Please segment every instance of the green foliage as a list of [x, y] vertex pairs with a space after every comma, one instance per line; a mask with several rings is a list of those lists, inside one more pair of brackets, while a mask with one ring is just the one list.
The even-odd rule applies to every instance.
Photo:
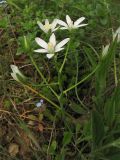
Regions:
[[[104, 1], [98, 0], [51, 0], [47, 1], [43, 0], [37, 0], [33, 1], [27, 0], [7, 0], [7, 4], [0, 7], [0, 18], [3, 18], [0, 22], [0, 108], [1, 125], [0, 136], [0, 158], [7, 159], [30, 159], [37, 160], [41, 159], [60, 160], [78, 160], [101, 160], [105, 159], [114, 160], [120, 159], [120, 102], [119, 69], [120, 65], [119, 60], [119, 46], [115, 40], [112, 40], [112, 33], [120, 24], [119, 1], [105, 0]], [[49, 19], [51, 23], [56, 17], [65, 20], [65, 14], [69, 14], [73, 21], [80, 17], [85, 16], [88, 24], [85, 28], [81, 28], [73, 32], [56, 30], [55, 34], [58, 42], [67, 37], [71, 37], [71, 41], [64, 51], [57, 54], [55, 59], [48, 60], [44, 54], [36, 53], [34, 51], [38, 46], [35, 42], [36, 37], [42, 38], [48, 43], [50, 34], [47, 35], [41, 31], [37, 24], [38, 20], [44, 23], [44, 19]], [[28, 81], [18, 85], [10, 76], [11, 71], [9, 65], [12, 64], [18, 65], [20, 70], [28, 77]], [[10, 142], [19, 144], [19, 153], [14, 157], [10, 157], [8, 150]], [[104, 57], [102, 54], [102, 46], [106, 46], [106, 44], [110, 44], [108, 52]], [[44, 102], [40, 107], [36, 108], [36, 102], [44, 98]], [[25, 148], [29, 148], [26, 152]]]
[[92, 125], [92, 130], [93, 144], [93, 148], [100, 147], [98, 146], [102, 145], [102, 141], [104, 137], [105, 132], [104, 129], [104, 124], [103, 120], [101, 116], [97, 111], [93, 111], [92, 114], [92, 123], [91, 121]]

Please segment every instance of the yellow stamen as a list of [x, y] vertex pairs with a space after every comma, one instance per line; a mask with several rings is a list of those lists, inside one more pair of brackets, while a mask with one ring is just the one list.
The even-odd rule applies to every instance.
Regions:
[[48, 50], [50, 53], [54, 53], [54, 46], [50, 41], [48, 44]]
[[51, 29], [51, 24], [45, 24], [44, 26], [45, 30], [47, 30]]

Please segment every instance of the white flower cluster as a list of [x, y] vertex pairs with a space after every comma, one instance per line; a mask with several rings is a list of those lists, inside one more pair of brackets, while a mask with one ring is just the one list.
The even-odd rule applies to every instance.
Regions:
[[[80, 27], [86, 26], [88, 24], [81, 24], [85, 19], [85, 17], [82, 17], [77, 20], [73, 23], [73, 22], [69, 16], [67, 14], [66, 16], [66, 22], [63, 21], [59, 19], [52, 20], [54, 21], [50, 24], [48, 19], [45, 20], [45, 24], [43, 25], [39, 20], [37, 23], [42, 31], [46, 33], [51, 32], [52, 34], [49, 39], [49, 42], [48, 43], [46, 42], [42, 39], [37, 37], [38, 38], [35, 38], [36, 43], [40, 46], [42, 47], [42, 49], [38, 49], [34, 50], [35, 52], [42, 53], [47, 53], [46, 55], [48, 59], [52, 58], [55, 54], [57, 52], [59, 52], [65, 48], [63, 47], [70, 39], [71, 38], [67, 38], [63, 40], [59, 43], [57, 45], [56, 41], [56, 37], [54, 33], [53, 32], [59, 29], [63, 30], [65, 29], [70, 31], [71, 30], [76, 29]], [[59, 25], [58, 27], [56, 26]]]
[[[48, 43], [46, 42], [42, 39], [38, 37], [35, 38], [36, 43], [40, 46], [42, 47], [42, 48], [34, 50], [35, 52], [42, 53], [47, 53], [46, 55], [48, 59], [52, 58], [55, 54], [57, 52], [59, 52], [64, 49], [64, 45], [67, 44], [70, 39], [71, 38], [66, 38], [60, 42], [58, 44], [56, 41], [56, 37], [54, 33], [52, 33], [59, 29], [63, 30], [65, 29], [69, 30], [76, 29], [80, 27], [86, 26], [88, 24], [81, 24], [82, 22], [85, 18], [86, 17], [82, 17], [77, 20], [73, 23], [73, 22], [69, 16], [67, 14], [66, 16], [66, 22], [63, 21], [59, 19], [52, 20], [54, 21], [50, 24], [48, 19], [45, 20], [45, 24], [44, 25], [40, 22], [38, 21], [37, 23], [41, 29], [42, 31], [46, 33], [51, 32], [52, 34], [49, 39], [49, 41]], [[26, 78], [21, 72], [18, 68], [17, 66], [13, 65], [11, 65], [12, 72], [11, 75], [13, 78], [14, 79], [19, 82], [22, 81], [19, 79], [21, 79], [25, 80]], [[59, 25], [58, 27], [56, 26]]]

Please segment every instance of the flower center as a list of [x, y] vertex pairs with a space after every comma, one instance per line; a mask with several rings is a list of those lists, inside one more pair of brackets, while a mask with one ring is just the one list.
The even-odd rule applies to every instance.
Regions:
[[51, 29], [51, 24], [45, 24], [44, 27], [46, 31], [47, 29], [47, 31]]
[[73, 26], [73, 21], [71, 21], [70, 25], [69, 23], [69, 28], [72, 29], [74, 25]]
[[50, 41], [48, 44], [48, 49], [49, 53], [54, 53], [54, 46]]

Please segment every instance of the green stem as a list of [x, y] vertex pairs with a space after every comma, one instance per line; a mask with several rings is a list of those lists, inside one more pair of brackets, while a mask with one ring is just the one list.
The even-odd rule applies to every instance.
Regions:
[[31, 55], [29, 55], [32, 62], [39, 74], [43, 80], [46, 84], [46, 86], [47, 84], [49, 88], [52, 92], [57, 98], [58, 100], [58, 95], [57, 94], [50, 86], [47, 82], [45, 78], [42, 73], [38, 67], [36, 63]]
[[70, 45], [70, 41], [69, 41], [65, 54], [63, 62], [58, 72], [58, 81], [60, 93], [59, 100], [60, 105], [63, 110], [63, 104], [62, 100], [63, 96], [63, 88], [61, 80], [62, 71], [64, 67], [67, 57], [68, 52]]
[[61, 110], [61, 108], [56, 104], [45, 96], [34, 89], [28, 85], [24, 85], [23, 83], [23, 85], [36, 94], [38, 94], [40, 97], [44, 99], [48, 102], [59, 110]]
[[60, 75], [61, 74], [66, 61], [68, 52], [70, 45], [70, 41], [69, 41], [65, 55], [63, 62], [59, 70]]
[[94, 53], [95, 53], [98, 59], [100, 58], [99, 54], [97, 52], [94, 48], [94, 46], [93, 48], [91, 44], [90, 46], [90, 44], [83, 41], [79, 41], [82, 43], [86, 45], [90, 48], [91, 48]]
[[[57, 109], [60, 111], [62, 111], [62, 109], [61, 107], [56, 104], [48, 98], [42, 94], [35, 90], [35, 89], [28, 85], [26, 85], [22, 83], [21, 84], [30, 90], [34, 93], [38, 95], [42, 98], [44, 99], [52, 105]], [[65, 115], [72, 119], [75, 124], [76, 120], [76, 119], [72, 117], [69, 113], [65, 112]], [[64, 112], [62, 112], [62, 113], [63, 113]]]
[[97, 66], [93, 71], [80, 81], [74, 85], [64, 91], [63, 90], [63, 94], [65, 94], [69, 91], [73, 89], [77, 86], [79, 85], [91, 77], [96, 71], [99, 67], [99, 65], [97, 65]]
[[[78, 80], [78, 68], [79, 70], [78, 61], [78, 56], [77, 52], [73, 55], [75, 56], [76, 64], [76, 77], [75, 84], [77, 84]], [[82, 107], [86, 110], [89, 110], [87, 108], [83, 103], [79, 97], [78, 94], [77, 86], [76, 85], [75, 90], [76, 96], [78, 100]], [[76, 56], [76, 54], [77, 54], [77, 55]]]

